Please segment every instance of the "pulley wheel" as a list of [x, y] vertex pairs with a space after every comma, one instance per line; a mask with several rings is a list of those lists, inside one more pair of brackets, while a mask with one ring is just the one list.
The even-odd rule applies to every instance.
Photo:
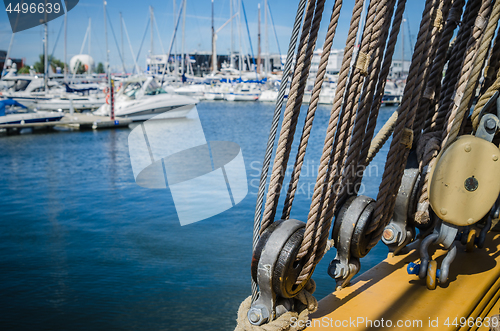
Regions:
[[276, 263], [273, 273], [273, 288], [276, 293], [285, 298], [292, 298], [297, 295], [297, 293], [301, 291], [309, 279], [307, 279], [300, 284], [295, 284], [305, 262], [305, 258], [296, 262], [296, 257], [302, 242], [305, 230], [305, 228], [300, 228], [292, 234], [283, 247]]
[[368, 228], [372, 218], [375, 204], [373, 199], [367, 198], [366, 205], [357, 222], [354, 232], [352, 236], [351, 247], [351, 253], [354, 257], [358, 258], [362, 258], [367, 255], [369, 251], [367, 248], [370, 240], [370, 236], [366, 234]]
[[363, 258], [368, 252], [367, 248], [370, 238], [370, 237], [366, 235], [366, 231], [370, 223], [374, 209], [374, 199], [362, 195], [349, 198], [344, 204], [336, 217], [332, 233], [332, 239], [334, 240], [335, 246], [338, 250], [338, 245], [341, 239], [341, 224], [346, 221], [354, 223], [354, 230], [351, 237], [350, 244], [350, 251], [351, 255], [357, 258]]

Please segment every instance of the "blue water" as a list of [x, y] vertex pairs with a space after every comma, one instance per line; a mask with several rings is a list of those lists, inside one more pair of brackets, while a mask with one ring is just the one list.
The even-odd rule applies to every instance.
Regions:
[[[253, 218], [260, 167], [262, 162], [274, 107], [272, 104], [205, 102], [197, 105], [207, 141], [229, 140], [240, 144], [244, 156], [249, 184], [249, 194], [240, 204], [214, 217], [186, 226], [180, 226], [169, 190], [144, 189], [135, 184], [128, 155], [128, 128], [114, 130], [26, 134], [0, 137], [0, 324], [4, 330], [227, 330], [234, 329], [237, 307], [250, 293], [250, 266]], [[318, 108], [298, 195], [295, 200], [291, 217], [306, 220], [330, 110], [329, 105]], [[316, 296], [321, 298], [333, 290], [334, 282], [326, 273], [326, 267], [336, 254], [333, 248], [317, 266], [314, 277], [318, 285]], [[364, 180], [365, 194], [375, 198], [383, 170], [387, 145], [374, 161], [369, 175]], [[387, 249], [380, 243], [362, 262], [362, 272], [386, 257]], [[391, 115], [395, 108], [381, 108], [379, 126]]]

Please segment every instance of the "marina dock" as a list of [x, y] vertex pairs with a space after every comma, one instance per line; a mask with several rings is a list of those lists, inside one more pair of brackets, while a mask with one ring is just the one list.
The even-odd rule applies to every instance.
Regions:
[[5, 131], [7, 135], [16, 134], [20, 133], [21, 130], [30, 128], [35, 131], [48, 130], [52, 130], [56, 128], [75, 130], [88, 130], [109, 129], [127, 127], [133, 120], [118, 117], [112, 120], [108, 117], [93, 115], [89, 113], [74, 113], [72, 114], [66, 114], [60, 121], [48, 122], [28, 123], [8, 124], [0, 125], [0, 131]]

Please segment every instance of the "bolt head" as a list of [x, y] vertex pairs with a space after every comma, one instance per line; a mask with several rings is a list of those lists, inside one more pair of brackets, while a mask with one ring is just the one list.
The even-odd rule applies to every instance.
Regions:
[[258, 304], [250, 309], [247, 316], [248, 316], [249, 321], [254, 325], [261, 325], [267, 321], [269, 320], [269, 314], [267, 308], [263, 307], [262, 305]]
[[441, 207], [440, 212], [442, 215], [446, 215], [447, 213], [447, 209], [443, 208], [442, 209]]
[[471, 145], [470, 144], [466, 144], [464, 148], [465, 152], [470, 152], [471, 150]]
[[388, 241], [389, 241], [393, 239], [395, 235], [393, 230], [389, 228], [386, 228], [383, 233], [383, 238]]
[[498, 159], [499, 159], [497, 155], [493, 155], [492, 157], [493, 161], [498, 161]]
[[488, 130], [492, 130], [496, 128], [496, 123], [494, 119], [490, 118], [485, 121], [485, 126]]
[[254, 310], [252, 310], [249, 314], [249, 320], [254, 323], [257, 323], [260, 319], [260, 315]]

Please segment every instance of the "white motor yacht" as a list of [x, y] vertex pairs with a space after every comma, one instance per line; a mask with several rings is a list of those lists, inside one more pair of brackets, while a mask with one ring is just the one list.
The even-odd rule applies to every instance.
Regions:
[[105, 101], [103, 94], [93, 94], [81, 95], [84, 93], [77, 93], [75, 89], [69, 89], [73, 91], [68, 92], [68, 89], [53, 80], [48, 81], [49, 90], [45, 92], [44, 82], [43, 78], [30, 76], [18, 76], [9, 78], [15, 82], [9, 90], [2, 92], [2, 97], [14, 100], [28, 107], [40, 110], [53, 110], [68, 111], [72, 108], [76, 110], [93, 110], [99, 108]]
[[224, 95], [225, 100], [230, 101], [257, 101], [261, 93], [260, 87], [259, 87], [254, 84], [246, 83], [240, 83], [235, 86], [232, 91]]
[[33, 123], [48, 122], [59, 121], [64, 115], [63, 113], [57, 112], [37, 111], [33, 111], [21, 104], [14, 100], [6, 99], [8, 100], [0, 100], [0, 125], [11, 124], [26, 124]]
[[177, 94], [186, 96], [190, 97], [194, 97], [198, 99], [202, 99], [206, 90], [206, 86], [203, 84], [192, 84], [188, 85], [185, 85], [178, 88], [174, 89], [174, 92]]
[[[153, 77], [146, 77], [142, 76], [132, 78], [126, 81], [116, 95], [114, 105], [114, 110], [115, 116], [129, 118], [135, 121], [142, 121], [147, 120], [159, 114], [168, 112], [168, 118], [178, 118], [185, 117], [195, 106], [199, 100], [192, 98], [172, 93], [168, 93], [155, 81]], [[109, 116], [110, 112], [110, 106], [105, 104], [93, 113], [96, 115]]]

